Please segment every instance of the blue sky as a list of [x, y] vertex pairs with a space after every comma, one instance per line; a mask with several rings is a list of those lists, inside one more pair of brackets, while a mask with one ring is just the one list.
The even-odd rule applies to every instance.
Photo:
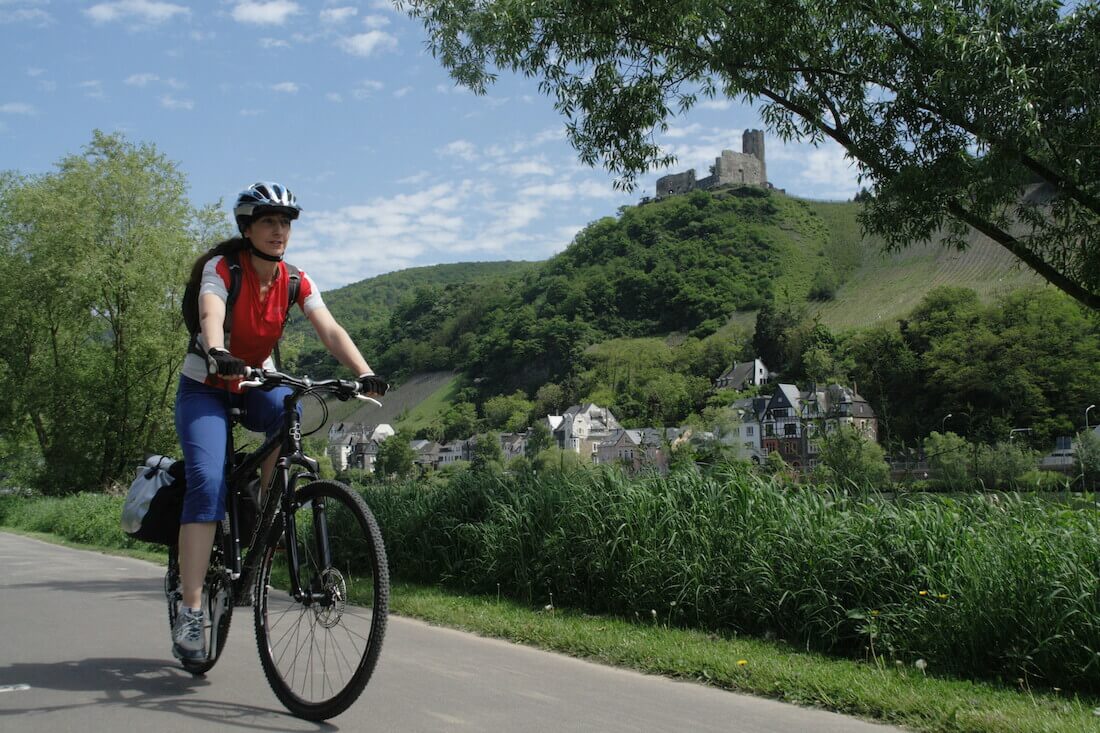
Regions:
[[[702, 177], [723, 148], [740, 151], [742, 130], [762, 126], [758, 113], [748, 106], [723, 100], [707, 101], [674, 121], [659, 141], [680, 160], [672, 169], [650, 172], [633, 193], [618, 192], [609, 173], [581, 165], [564, 136], [564, 122], [533, 81], [504, 73], [487, 96], [478, 97], [456, 86], [426, 50], [423, 27], [382, 0], [312, 3], [287, 0], [184, 3], [156, 0], [0, 0], [0, 55], [5, 73], [0, 95], [0, 167], [30, 174], [48, 172], [63, 156], [79, 152], [97, 128], [154, 144], [187, 174], [192, 202], [230, 205], [238, 190], [256, 180], [276, 180], [292, 188], [305, 210], [294, 231], [288, 259], [309, 272], [325, 290], [405, 267], [452, 262], [511, 259], [542, 260], [564, 249], [582, 226], [652, 193], [657, 176], [694, 167]], [[822, 199], [849, 199], [857, 189], [856, 175], [838, 147], [788, 144], [766, 137], [768, 178], [791, 194]]]

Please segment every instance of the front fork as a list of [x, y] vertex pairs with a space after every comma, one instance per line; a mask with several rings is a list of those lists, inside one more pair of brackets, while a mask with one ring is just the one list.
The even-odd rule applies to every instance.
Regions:
[[306, 568], [307, 577], [303, 577], [302, 568], [301, 546], [299, 545], [296, 523], [296, 511], [299, 507], [297, 498], [291, 490], [284, 495], [284, 532], [291, 586], [291, 595], [298, 601], [310, 606], [314, 601], [326, 606], [331, 601], [323, 586], [323, 571], [331, 565], [331, 559], [325, 501], [324, 497], [315, 496], [310, 500], [313, 522], [313, 542], [314, 552], [308, 554]]

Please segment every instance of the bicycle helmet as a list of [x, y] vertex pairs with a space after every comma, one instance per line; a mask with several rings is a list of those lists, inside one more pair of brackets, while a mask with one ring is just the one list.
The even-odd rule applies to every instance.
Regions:
[[234, 207], [234, 214], [239, 230], [243, 234], [254, 217], [273, 212], [284, 214], [292, 220], [297, 219], [301, 211], [293, 193], [283, 185], [272, 182], [258, 182], [241, 191]]

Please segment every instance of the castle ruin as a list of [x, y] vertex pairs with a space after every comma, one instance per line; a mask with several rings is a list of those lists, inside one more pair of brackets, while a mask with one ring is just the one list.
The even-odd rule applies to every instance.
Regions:
[[695, 169], [662, 177], [657, 180], [656, 189], [656, 198], [660, 199], [672, 195], [683, 194], [698, 189], [710, 189], [729, 184], [768, 186], [765, 160], [764, 133], [760, 130], [747, 130], [743, 133], [741, 153], [724, 149], [714, 163], [713, 174], [701, 179], [696, 179]]

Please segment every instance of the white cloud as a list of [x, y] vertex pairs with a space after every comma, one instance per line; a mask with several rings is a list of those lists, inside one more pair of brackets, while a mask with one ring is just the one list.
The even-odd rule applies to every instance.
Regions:
[[160, 77], [158, 75], [150, 73], [136, 73], [138, 74], [133, 74], [126, 79], [124, 83], [133, 86], [144, 87], [153, 82], [159, 81]]
[[384, 85], [382, 82], [374, 80], [362, 80], [352, 91], [353, 96], [357, 99], [367, 99], [383, 89]]
[[247, 117], [251, 117], [258, 116], [263, 114], [263, 110], [257, 109], [242, 109], [239, 113], [240, 116]]
[[142, 23], [151, 24], [158, 24], [171, 19], [177, 15], [186, 15], [191, 12], [187, 7], [166, 2], [159, 2], [155, 0], [118, 0], [96, 4], [84, 11], [95, 23], [104, 23], [119, 20], [136, 20]]
[[325, 95], [326, 100], [336, 103], [342, 103], [343, 99], [342, 95], [334, 92], [330, 92]]
[[0, 104], [0, 113], [7, 114], [34, 115], [36, 112], [35, 108], [30, 104], [19, 102], [10, 102], [6, 103]]
[[[440, 183], [415, 193], [373, 199], [363, 204], [349, 206], [333, 211], [321, 211], [303, 218], [296, 233], [294, 261], [324, 289], [394, 270], [411, 266], [424, 254], [459, 251], [476, 240], [467, 241], [463, 234], [467, 223], [458, 213], [466, 195], [467, 186]], [[338, 250], [340, 257], [332, 256]]]
[[7, 24], [24, 23], [42, 26], [52, 22], [52, 16], [40, 9], [18, 9], [11, 12], [0, 14], [0, 24]]
[[412, 86], [403, 86], [393, 92], [393, 96], [400, 98], [404, 97], [414, 90]]
[[33, 78], [41, 76], [45, 73], [45, 69], [35, 67], [27, 68], [27, 75]]
[[372, 30], [367, 32], [348, 37], [341, 38], [338, 43], [339, 47], [346, 52], [353, 55], [366, 57], [378, 51], [396, 48], [398, 39], [390, 34], [377, 30]]
[[469, 162], [474, 161], [478, 159], [476, 148], [471, 142], [464, 140], [455, 140], [437, 149], [438, 154], [448, 157], [456, 157]]
[[323, 23], [341, 23], [357, 15], [358, 9], [354, 7], [338, 7], [323, 9], [320, 13], [320, 18]]
[[415, 185], [430, 180], [432, 174], [426, 171], [423, 171], [397, 180], [397, 184], [408, 185]]
[[732, 101], [728, 99], [708, 99], [702, 101], [697, 104], [697, 107], [708, 110], [723, 111], [730, 109], [733, 105]]
[[293, 82], [287, 81], [272, 85], [271, 89], [277, 92], [291, 94], [296, 94], [299, 90], [299, 86]]
[[264, 37], [259, 42], [261, 47], [266, 49], [275, 48], [288, 48], [291, 44], [287, 41], [282, 39], [268, 38]]
[[388, 17], [377, 15], [371, 15], [364, 17], [363, 24], [370, 29], [378, 29], [389, 25], [390, 21]]
[[78, 83], [78, 87], [85, 90], [85, 96], [94, 99], [105, 99], [106, 96], [103, 90], [102, 82], [99, 80], [89, 80]]
[[542, 159], [528, 159], [508, 163], [502, 166], [502, 172], [507, 175], [516, 177], [537, 175], [544, 176], [549, 176], [554, 175], [554, 169]]
[[243, 23], [259, 25], [282, 25], [290, 16], [301, 12], [297, 3], [286, 0], [272, 0], [268, 2], [254, 2], [246, 0], [237, 4], [232, 11], [233, 20]]
[[167, 109], [174, 110], [191, 110], [194, 106], [193, 100], [178, 99], [170, 95], [164, 95], [160, 98], [161, 106]]
[[[838, 144], [833, 143], [803, 151], [803, 165], [799, 179], [808, 183], [813, 189], [816, 195], [824, 198], [849, 197], [859, 190], [858, 177], [858, 170], [853, 161], [846, 159], [844, 150]], [[800, 148], [808, 148], [803, 144]]]
[[694, 136], [698, 134], [703, 127], [697, 123], [685, 126], [670, 125], [664, 136], [671, 138], [680, 138], [690, 136]]
[[472, 94], [472, 92], [466, 87], [459, 85], [457, 82], [451, 85], [441, 84], [437, 84], [435, 88], [436, 92], [446, 95], [455, 94]]

